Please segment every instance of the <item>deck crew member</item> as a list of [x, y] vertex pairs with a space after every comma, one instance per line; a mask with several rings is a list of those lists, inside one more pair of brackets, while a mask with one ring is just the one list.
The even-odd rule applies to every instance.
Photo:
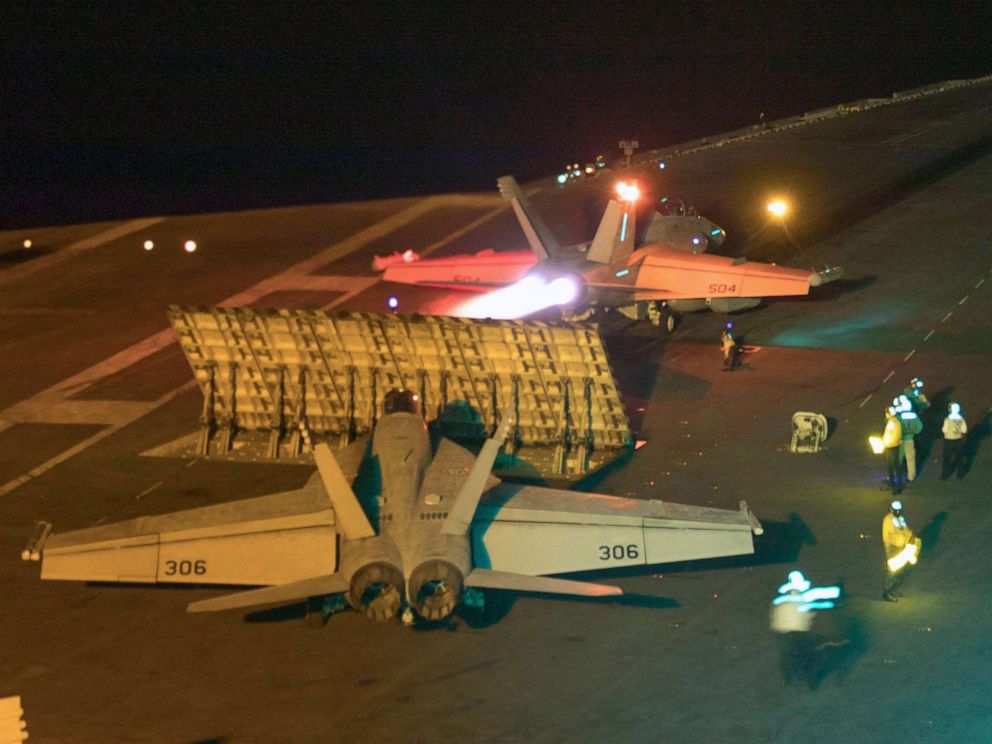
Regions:
[[962, 449], [963, 445], [963, 438], [968, 432], [967, 424], [960, 412], [960, 405], [956, 402], [950, 402], [949, 411], [943, 423], [942, 432], [944, 437], [941, 480], [946, 480], [952, 472], [956, 472], [958, 478], [962, 478], [964, 474], [964, 465]]

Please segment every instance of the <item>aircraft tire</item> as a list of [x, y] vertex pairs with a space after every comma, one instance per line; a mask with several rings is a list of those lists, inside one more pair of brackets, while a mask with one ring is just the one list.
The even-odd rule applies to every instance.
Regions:
[[678, 318], [675, 313], [666, 307], [662, 311], [663, 315], [662, 322], [667, 333], [672, 334], [678, 326]]

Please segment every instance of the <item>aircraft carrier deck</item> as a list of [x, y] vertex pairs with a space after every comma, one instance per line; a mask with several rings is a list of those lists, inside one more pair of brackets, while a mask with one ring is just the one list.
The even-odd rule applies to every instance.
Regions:
[[[665, 171], [646, 160], [637, 173], [652, 193], [677, 195], [728, 230], [730, 250], [751, 234], [748, 256], [795, 266], [844, 265], [845, 277], [806, 298], [779, 300], [733, 318], [749, 349], [739, 372], [723, 374], [717, 342], [725, 316], [693, 314], [667, 339], [649, 326], [611, 322], [609, 348], [632, 425], [649, 444], [583, 487], [605, 493], [730, 508], [746, 498], [766, 529], [753, 558], [627, 572], [614, 580], [628, 593], [623, 602], [504, 596], [489, 623], [457, 619], [443, 629], [417, 630], [342, 613], [319, 630], [306, 627], [299, 607], [253, 615], [185, 613], [186, 604], [214, 590], [46, 583], [18, 556], [38, 518], [67, 530], [298, 487], [311, 472], [300, 466], [138, 456], [195, 428], [202, 400], [165, 316], [169, 304], [342, 308], [382, 312], [388, 294], [399, 294], [404, 311], [438, 306], [438, 292], [384, 286], [370, 269], [371, 256], [411, 248], [439, 253], [524, 245], [512, 212], [495, 192], [8, 231], [0, 236], [0, 694], [21, 696], [32, 742], [358, 741], [454, 742], [665, 741], [980, 741], [988, 739], [988, 637], [992, 459], [990, 426], [992, 347], [992, 81], [982, 80], [923, 95], [869, 102], [671, 150]], [[924, 377], [933, 406], [920, 442], [921, 473], [903, 495], [909, 524], [923, 537], [924, 552], [897, 605], [879, 601], [884, 568], [879, 528], [889, 497], [880, 487], [885, 463], [867, 450], [867, 436], [882, 429], [882, 408], [914, 376]], [[776, 588], [796, 566], [817, 584], [843, 584], [845, 606], [817, 617], [817, 633], [847, 643], [822, 649], [815, 689], [784, 685], [766, 611]], [[590, 238], [611, 180], [603, 177], [561, 188], [541, 183], [532, 200], [564, 244]], [[941, 408], [959, 400], [972, 430], [970, 470], [962, 480], [939, 481]], [[833, 423], [825, 451], [810, 455], [789, 454], [790, 415], [801, 410], [824, 413]], [[764, 222], [764, 198], [782, 189], [794, 204], [789, 238]], [[191, 238], [200, 248], [189, 255], [180, 246]]]

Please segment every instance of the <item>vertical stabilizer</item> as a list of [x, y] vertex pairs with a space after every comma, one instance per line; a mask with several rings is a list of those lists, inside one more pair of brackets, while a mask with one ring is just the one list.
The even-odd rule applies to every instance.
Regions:
[[443, 534], [456, 535], [466, 535], [475, 514], [476, 509], [483, 493], [486, 489], [490, 473], [500, 448], [506, 439], [514, 423], [514, 416], [510, 413], [505, 411], [493, 437], [486, 441], [471, 468], [456, 497], [452, 508], [445, 520], [442, 530]]
[[498, 178], [497, 182], [501, 195], [510, 202], [526, 237], [530, 247], [541, 262], [560, 253], [559, 244], [538, 214], [524, 195], [519, 185], [512, 175]]
[[587, 259], [593, 262], [607, 264], [619, 262], [627, 258], [633, 250], [636, 212], [634, 203], [627, 200], [620, 201], [611, 199], [607, 206], [602, 219], [587, 254]]
[[354, 540], [372, 537], [375, 533], [365, 513], [333, 454], [325, 442], [314, 447], [314, 459], [335, 513], [335, 519], [342, 534], [349, 540]]

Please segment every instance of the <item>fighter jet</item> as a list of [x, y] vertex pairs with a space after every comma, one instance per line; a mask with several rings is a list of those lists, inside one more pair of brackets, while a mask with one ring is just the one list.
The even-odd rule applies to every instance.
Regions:
[[298, 490], [57, 534], [43, 521], [22, 554], [24, 560], [41, 560], [41, 579], [119, 582], [262, 585], [256, 589], [195, 601], [187, 607], [192, 612], [254, 608], [342, 594], [348, 605], [376, 622], [402, 615], [406, 622], [444, 620], [470, 592], [492, 589], [598, 597], [623, 594], [619, 587], [547, 576], [554, 574], [753, 553], [752, 533], [761, 534], [761, 525], [742, 500], [739, 512], [500, 483], [490, 472], [498, 452], [513, 428], [512, 416], [504, 415], [494, 435], [484, 443], [478, 456], [443, 437], [434, 450], [415, 394], [395, 389], [388, 394], [370, 442], [359, 440], [335, 455], [324, 443], [314, 449], [317, 472]]
[[[534, 310], [559, 304], [570, 321], [588, 318], [596, 307], [615, 309], [634, 319], [647, 319], [670, 332], [676, 327], [676, 314], [707, 309], [724, 314], [757, 306], [763, 297], [807, 295], [810, 288], [841, 278], [842, 270], [837, 267], [814, 272], [708, 254], [707, 249], [721, 245], [726, 235], [722, 229], [689, 209], [665, 215], [653, 210], [640, 247], [635, 247], [636, 203], [640, 195], [635, 183], [618, 183], [617, 197], [610, 200], [592, 242], [563, 250], [511, 175], [498, 179], [500, 192], [512, 205], [531, 250], [500, 252], [490, 250], [435, 259], [382, 263], [385, 281], [453, 289], [489, 291], [511, 286], [520, 289], [482, 307], [494, 309], [494, 317], [520, 317]], [[522, 315], [513, 315], [517, 299], [525, 300]], [[540, 294], [545, 301], [536, 305], [529, 301]]]

